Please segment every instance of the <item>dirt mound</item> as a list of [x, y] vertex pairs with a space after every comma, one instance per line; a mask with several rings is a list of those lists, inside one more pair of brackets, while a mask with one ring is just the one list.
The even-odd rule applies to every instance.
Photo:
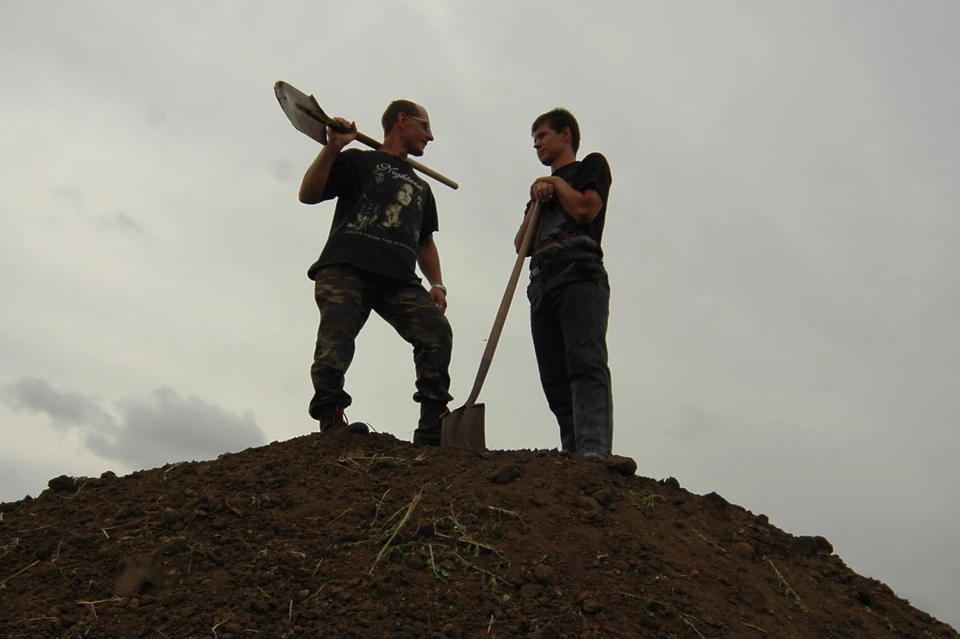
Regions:
[[898, 598], [886, 585], [851, 572], [822, 537], [794, 537], [716, 494], [693, 495], [672, 479], [659, 481], [636, 476], [629, 459], [618, 466], [545, 451], [474, 452], [418, 448], [387, 435], [324, 435], [314, 434], [205, 462], [175, 464], [122, 477], [56, 478], [38, 498], [0, 505], [0, 637], [50, 639], [106, 638], [373, 637], [701, 638], [724, 637], [850, 638], [865, 637], [958, 638], [956, 631]]

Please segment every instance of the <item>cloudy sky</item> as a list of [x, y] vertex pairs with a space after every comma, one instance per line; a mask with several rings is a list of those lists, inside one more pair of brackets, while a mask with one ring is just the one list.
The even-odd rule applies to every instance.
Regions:
[[[401, 96], [426, 105], [437, 137], [422, 160], [461, 183], [457, 192], [435, 184], [441, 217], [440, 248], [455, 335], [452, 393], [464, 402], [513, 261], [512, 242], [530, 182], [544, 172], [532, 151], [529, 124], [542, 111], [563, 105], [578, 115], [583, 132], [582, 152], [605, 153], [613, 170], [605, 246], [613, 290], [610, 341], [616, 412], [615, 451], [636, 458], [644, 476], [675, 476], [695, 493], [716, 491], [793, 533], [825, 535], [855, 571], [884, 581], [916, 605], [958, 626], [955, 597], [960, 590], [960, 502], [956, 499], [960, 363], [957, 323], [960, 306], [960, 127], [960, 86], [953, 80], [960, 47], [960, 5], [950, 1], [664, 2], [541, 1], [165, 2], [8, 0], [0, 4], [0, 58], [3, 62], [0, 185], [0, 501], [38, 494], [56, 474], [122, 473], [310, 433], [308, 372], [318, 316], [305, 270], [320, 252], [333, 205], [303, 206], [296, 199], [300, 177], [319, 147], [289, 126], [271, 91], [276, 79], [287, 80], [376, 138], [383, 106]], [[521, 288], [481, 398], [487, 405], [487, 440], [492, 448], [554, 448], [559, 436], [539, 387]], [[416, 423], [411, 350], [376, 316], [363, 331], [347, 386], [356, 399], [349, 416], [408, 440]]]

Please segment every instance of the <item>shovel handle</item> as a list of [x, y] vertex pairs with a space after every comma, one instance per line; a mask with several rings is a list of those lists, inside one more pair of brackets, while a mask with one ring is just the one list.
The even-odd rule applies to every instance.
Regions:
[[517, 258], [485, 348], [481, 360], [480, 366], [472, 389], [465, 405], [470, 406], [475, 404], [493, 359], [518, 282], [524, 261], [526, 257], [535, 232], [540, 211], [540, 202], [534, 202], [528, 213], [529, 219], [522, 243]]

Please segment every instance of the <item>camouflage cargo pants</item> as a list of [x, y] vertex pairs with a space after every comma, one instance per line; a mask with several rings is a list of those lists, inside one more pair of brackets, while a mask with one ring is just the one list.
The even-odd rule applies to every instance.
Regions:
[[319, 420], [322, 409], [333, 405], [347, 407], [352, 403], [352, 397], [344, 390], [345, 376], [355, 354], [355, 340], [373, 310], [391, 325], [403, 339], [413, 346], [415, 367], [417, 376], [414, 401], [444, 404], [451, 401], [449, 369], [453, 340], [451, 326], [428, 293], [417, 280], [406, 282], [345, 266], [326, 266], [315, 275], [315, 299], [321, 315], [311, 375], [315, 393], [309, 405], [309, 414]]

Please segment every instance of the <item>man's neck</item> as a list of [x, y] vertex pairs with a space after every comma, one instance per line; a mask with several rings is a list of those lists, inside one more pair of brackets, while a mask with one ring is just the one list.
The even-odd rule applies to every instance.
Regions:
[[560, 155], [551, 165], [551, 172], [554, 173], [561, 168], [576, 161], [576, 156], [571, 150]]
[[378, 150], [380, 151], [400, 158], [406, 160], [408, 155], [408, 152], [398, 140], [387, 138]]

